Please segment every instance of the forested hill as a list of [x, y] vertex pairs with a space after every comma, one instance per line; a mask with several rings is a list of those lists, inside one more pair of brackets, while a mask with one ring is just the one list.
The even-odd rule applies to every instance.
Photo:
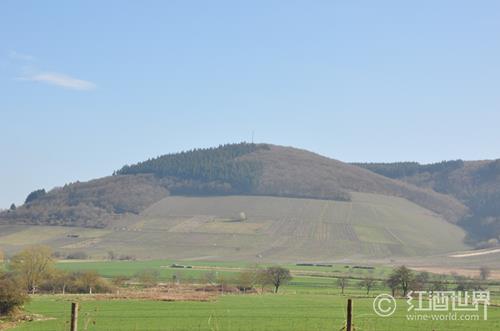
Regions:
[[31, 193], [26, 200], [25, 204], [7, 212], [0, 213], [0, 221], [15, 223], [73, 225], [104, 227], [108, 225], [108, 220], [126, 214], [138, 214], [154, 203], [170, 195], [198, 196], [245, 195], [255, 195], [347, 201], [351, 201], [351, 192], [371, 193], [405, 198], [453, 222], [460, 220], [467, 211], [466, 207], [452, 197], [379, 175], [365, 169], [304, 150], [267, 144], [238, 143], [165, 155], [135, 164], [125, 166], [110, 176], [83, 183], [77, 182], [47, 191], [39, 189]]
[[481, 246], [489, 246], [496, 245], [500, 239], [500, 159], [484, 161], [465, 161], [459, 160], [442, 162], [431, 164], [421, 164], [414, 162], [380, 163], [356, 163], [355, 165], [368, 169], [374, 172], [391, 178], [401, 180], [425, 188], [433, 189], [434, 191], [453, 196], [469, 207], [471, 213], [459, 222], [468, 231], [470, 241], [479, 242]]
[[201, 149], [161, 156], [133, 165], [124, 167], [115, 173], [120, 175], [153, 174], [164, 184], [173, 195], [216, 195], [239, 194], [263, 195], [350, 201], [350, 192], [363, 192], [403, 197], [435, 212], [455, 223], [465, 212], [465, 207], [452, 198], [396, 181], [390, 180], [360, 168], [301, 149], [267, 144], [257, 144], [241, 143], [224, 145], [215, 148]]
[[464, 165], [464, 160], [453, 160], [451, 161], [443, 161], [438, 163], [426, 164], [421, 164], [417, 162], [405, 162], [383, 163], [352, 163], [387, 177], [395, 179], [399, 179], [425, 173], [429, 174], [448, 173], [454, 170], [462, 168]]

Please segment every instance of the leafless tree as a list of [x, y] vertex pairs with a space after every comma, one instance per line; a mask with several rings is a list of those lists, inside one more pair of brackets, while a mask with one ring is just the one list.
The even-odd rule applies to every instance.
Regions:
[[480, 278], [482, 281], [486, 281], [490, 276], [491, 275], [491, 271], [489, 267], [485, 266], [482, 266], [479, 271]]
[[406, 296], [414, 279], [413, 271], [409, 269], [405, 266], [401, 266], [394, 269], [389, 278], [387, 283], [393, 292], [394, 296], [395, 289], [399, 286], [403, 292], [403, 296]]
[[370, 291], [374, 286], [375, 285], [375, 281], [372, 277], [368, 276], [369, 277], [365, 277], [360, 283], [360, 285], [361, 287], [366, 289], [366, 294], [369, 295]]
[[274, 267], [269, 267], [266, 269], [266, 273], [270, 283], [274, 285], [274, 292], [278, 294], [279, 287], [289, 282], [292, 278], [291, 273], [290, 275], [290, 270], [282, 267], [276, 266], [272, 266]]
[[347, 287], [349, 282], [349, 280], [346, 276], [342, 276], [337, 279], [337, 285], [341, 290], [341, 294], [344, 294], [345, 287]]
[[10, 264], [10, 268], [21, 280], [27, 290], [33, 294], [35, 293], [37, 288], [50, 272], [53, 268], [54, 262], [52, 258], [52, 252], [50, 248], [45, 246], [32, 246], [15, 255], [11, 260]]

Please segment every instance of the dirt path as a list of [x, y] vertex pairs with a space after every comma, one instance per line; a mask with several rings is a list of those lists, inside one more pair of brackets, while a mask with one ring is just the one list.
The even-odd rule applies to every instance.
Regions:
[[465, 257], [478, 256], [496, 253], [498, 253], [500, 252], [500, 248], [495, 248], [497, 249], [489, 249], [473, 251], [464, 252], [464, 253], [450, 255], [450, 257], [457, 258]]

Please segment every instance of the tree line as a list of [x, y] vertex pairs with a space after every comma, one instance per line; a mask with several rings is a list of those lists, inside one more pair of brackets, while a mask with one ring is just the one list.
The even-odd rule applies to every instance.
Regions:
[[449, 275], [442, 274], [436, 275], [425, 271], [421, 272], [416, 272], [403, 265], [404, 266], [395, 267], [387, 277], [382, 279], [377, 279], [370, 274], [358, 280], [348, 276], [341, 276], [337, 278], [337, 285], [340, 289], [342, 294], [344, 294], [344, 289], [350, 285], [351, 281], [356, 280], [358, 286], [365, 289], [368, 296], [371, 290], [376, 287], [386, 288], [391, 291], [392, 296], [406, 296], [410, 290], [415, 291], [429, 291], [427, 292], [453, 290], [457, 291], [480, 290], [486, 289], [489, 286], [487, 281], [491, 274], [491, 270], [488, 267], [484, 266], [479, 269], [479, 277], [469, 277], [453, 273]]

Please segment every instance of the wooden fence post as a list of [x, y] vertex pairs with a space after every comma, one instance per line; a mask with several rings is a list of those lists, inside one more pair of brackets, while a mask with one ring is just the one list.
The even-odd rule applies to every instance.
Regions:
[[71, 327], [70, 331], [77, 331], [78, 325], [78, 303], [74, 302], [71, 305]]
[[349, 298], [347, 302], [347, 306], [346, 331], [352, 331], [352, 299]]

